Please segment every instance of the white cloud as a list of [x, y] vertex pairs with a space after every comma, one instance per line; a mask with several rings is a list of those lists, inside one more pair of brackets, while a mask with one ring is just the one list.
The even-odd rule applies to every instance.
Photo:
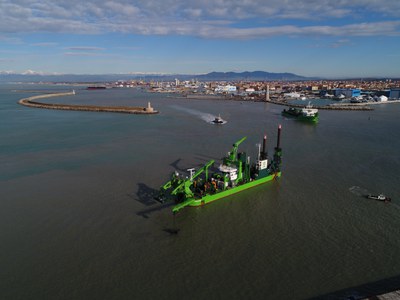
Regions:
[[358, 36], [394, 35], [399, 35], [400, 21], [394, 21], [390, 22], [362, 23], [342, 26], [303, 26], [305, 27], [287, 25], [283, 26], [251, 28], [225, 28], [203, 27], [199, 34], [201, 36], [207, 38], [212, 38], [245, 39], [261, 38], [284, 35], [287, 36]]
[[[400, 1], [396, 0], [269, 0], [152, 0], [143, 1], [113, 0], [102, 2], [94, 0], [81, 1], [75, 0], [42, 0], [38, 2], [31, 0], [3, 0], [0, 4], [0, 33], [61, 32], [80, 34], [97, 34], [111, 32], [119, 32], [146, 35], [188, 35], [206, 38], [225, 38], [230, 39], [261, 38], [280, 35], [298, 36], [311, 35], [356, 36], [387, 35], [398, 35], [400, 31], [397, 15], [400, 8]], [[330, 21], [339, 19], [343, 25], [330, 25]], [[300, 27], [298, 20], [303, 20]]]
[[351, 40], [347, 39], [340, 39], [335, 42], [330, 44], [330, 48], [338, 48], [351, 45]]
[[105, 54], [102, 54], [90, 52], [66, 52], [62, 54], [65, 56], [87, 56], [85, 57], [92, 56], [105, 56]]
[[101, 51], [106, 49], [99, 47], [82, 46], [75, 46], [74, 47], [70, 47], [66, 48], [69, 50], [78, 51]]
[[[21, 72], [15, 72], [12, 74], [32, 75], [60, 75], [60, 73], [51, 72], [37, 71], [31, 70], [29, 69]], [[12, 70], [11, 72], [13, 72]]]
[[32, 46], [43, 47], [53, 47], [58, 45], [58, 43], [52, 42], [42, 42], [40, 43], [35, 43], [31, 44]]
[[6, 43], [8, 44], [12, 44], [16, 45], [23, 44], [23, 42], [20, 38], [4, 36], [0, 35], [0, 42]]
[[15, 60], [16, 59], [4, 58], [0, 58], [0, 62], [14, 62]]
[[51, 72], [36, 71], [28, 69], [28, 70], [23, 71], [7, 70], [0, 70], [0, 74], [5, 75], [61, 75], [61, 73]]
[[203, 13], [202, 9], [198, 8], [188, 8], [183, 10], [183, 13], [189, 17], [192, 17], [197, 18], [201, 17], [202, 13]]
[[108, 12], [112, 12], [117, 15], [123, 15], [130, 16], [130, 17], [138, 15], [140, 11], [138, 8], [132, 5], [125, 3], [120, 3], [117, 1], [108, 1], [104, 3], [104, 7], [110, 11]]

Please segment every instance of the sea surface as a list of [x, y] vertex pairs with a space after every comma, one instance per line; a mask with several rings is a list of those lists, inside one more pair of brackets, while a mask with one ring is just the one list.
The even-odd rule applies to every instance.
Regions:
[[[217, 100], [192, 100], [175, 98], [166, 94], [154, 94], [138, 89], [113, 89], [88, 91], [80, 87], [9, 84], [0, 87], [0, 299], [306, 299], [316, 297], [331, 299], [338, 290], [356, 297], [360, 292], [357, 287], [378, 281], [383, 291], [387, 281], [400, 280], [400, 184], [400, 104], [376, 105], [373, 111], [321, 111], [318, 125], [303, 123], [280, 116], [283, 107], [264, 103]], [[162, 205], [153, 200], [154, 193], [167, 181], [174, 170], [183, 172], [192, 167], [198, 168], [211, 159], [219, 161], [232, 147], [233, 143], [247, 136], [239, 148], [255, 159], [264, 132], [268, 135], [268, 145], [270, 155], [275, 147], [278, 124], [282, 124], [283, 167], [280, 179], [223, 199], [200, 208], [186, 208], [173, 217], [170, 205]], [[161, 114], [147, 115], [49, 110], [25, 107], [16, 103], [19, 99], [51, 91], [63, 92], [75, 88], [76, 95], [42, 100], [55, 103], [147, 106], [148, 100]], [[392, 203], [387, 204], [364, 198], [365, 193], [384, 193], [392, 198]], [[223, 125], [214, 125], [209, 122], [219, 114], [228, 122]], [[179, 234], [171, 234], [176, 227]]]

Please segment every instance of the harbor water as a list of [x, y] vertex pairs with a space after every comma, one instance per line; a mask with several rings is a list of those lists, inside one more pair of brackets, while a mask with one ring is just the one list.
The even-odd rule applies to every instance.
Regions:
[[[0, 86], [0, 299], [290, 299], [327, 298], [340, 290], [357, 296], [359, 286], [376, 282], [385, 290], [385, 282], [400, 279], [400, 188], [398, 178], [400, 167], [400, 104], [376, 105], [373, 111], [320, 111], [319, 124], [307, 124], [280, 116], [283, 107], [265, 103], [174, 98], [166, 94], [155, 94], [136, 89], [113, 89], [88, 91], [78, 87], [4, 84]], [[173, 217], [170, 204], [160, 204], [153, 199], [154, 193], [168, 180], [173, 171], [185, 172], [189, 168], [198, 168], [213, 158], [218, 163], [237, 140], [248, 136], [239, 148], [254, 159], [264, 133], [268, 135], [267, 146], [271, 155], [275, 146], [278, 124], [282, 124], [282, 178], [198, 208], [186, 208]], [[48, 91], [65, 91], [76, 89], [76, 95], [42, 100], [51, 103], [146, 106], [148, 102], [161, 112], [157, 115], [138, 115], [37, 109], [18, 105], [17, 100]], [[389, 204], [364, 198], [366, 193], [383, 193], [393, 199]], [[227, 123], [221, 126], [209, 123], [219, 114]], [[172, 234], [172, 229], [179, 229], [178, 234]]]

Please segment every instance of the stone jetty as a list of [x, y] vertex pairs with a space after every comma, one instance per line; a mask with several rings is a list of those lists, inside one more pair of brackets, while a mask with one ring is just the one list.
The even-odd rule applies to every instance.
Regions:
[[39, 99], [54, 97], [64, 96], [75, 95], [74, 89], [72, 92], [60, 93], [46, 94], [34, 96], [27, 98], [22, 99], [18, 101], [19, 104], [30, 107], [39, 108], [61, 110], [83, 111], [102, 112], [114, 112], [118, 113], [141, 114], [156, 114], [159, 112], [153, 109], [149, 101], [147, 107], [141, 107], [119, 106], [104, 106], [82, 105], [61, 104], [51, 103], [45, 103], [37, 101]]

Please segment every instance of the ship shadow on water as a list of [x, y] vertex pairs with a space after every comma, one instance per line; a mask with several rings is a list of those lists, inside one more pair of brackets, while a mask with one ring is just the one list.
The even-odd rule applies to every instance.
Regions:
[[181, 161], [182, 159], [180, 158], [176, 160], [169, 165], [172, 166], [176, 171], [183, 172], [187, 170], [185, 169], [183, 169], [178, 166], [178, 165]]
[[166, 209], [174, 205], [174, 203], [165, 203], [167, 204], [157, 205], [157, 206], [146, 209], [136, 212], [136, 215], [141, 216], [144, 218], [148, 219], [150, 214], [152, 214], [152, 213]]
[[381, 299], [398, 299], [400, 287], [400, 275], [394, 277], [388, 278], [374, 282], [367, 283], [362, 285], [344, 289], [327, 294], [318, 296], [317, 297], [309, 298], [311, 300], [325, 300], [360, 299], [378, 299], [377, 296], [390, 293], [394, 293], [391, 295], [387, 295], [386, 298]]
[[[131, 194], [130, 197], [139, 202], [147, 207], [146, 209], [136, 212], [136, 215], [140, 216], [144, 218], [148, 219], [151, 214], [155, 212], [170, 208], [172, 206], [176, 204], [170, 203], [162, 204], [153, 198], [158, 195], [158, 191], [152, 188], [143, 183], [138, 183], [139, 188], [136, 194], [137, 197]], [[173, 215], [173, 226], [167, 226], [163, 225], [163, 231], [172, 235], [176, 235], [179, 233], [180, 229], [176, 227], [175, 222], [175, 215]]]
[[148, 207], [154, 205], [158, 203], [154, 198], [157, 194], [158, 191], [154, 189], [143, 183], [138, 183], [138, 190], [136, 194], [137, 198], [136, 200], [142, 204]]
[[131, 194], [129, 194], [130, 197], [148, 208], [136, 212], [136, 214], [145, 218], [149, 218], [149, 215], [154, 212], [163, 210], [174, 205], [174, 203], [160, 204], [160, 202], [156, 201], [155, 198], [158, 194], [158, 190], [154, 189], [143, 183], [138, 183], [138, 190], [136, 194], [137, 195]]
[[211, 160], [211, 159], [216, 160], [216, 158], [211, 156], [206, 155], [197, 153], [195, 157], [197, 159], [200, 161], [205, 162], [202, 164], [204, 164]]
[[[159, 191], [153, 188], [144, 183], [138, 183], [138, 188], [136, 193], [128, 194], [129, 197], [147, 207], [146, 209], [137, 212], [136, 214], [145, 218], [149, 218], [149, 215], [154, 212], [163, 210], [164, 209], [170, 207], [174, 205], [174, 203], [170, 203], [162, 204], [155, 199], [159, 195]], [[182, 169], [179, 165], [182, 159], [179, 158], [168, 165], [172, 166], [177, 172], [185, 172], [187, 169]]]
[[177, 159], [169, 165], [173, 167], [175, 171], [177, 171], [182, 174], [188, 174], [188, 169], [192, 167], [194, 167], [197, 171], [197, 169], [202, 167], [209, 161], [214, 158], [207, 156], [199, 154], [196, 154], [196, 156], [194, 158], [195, 161], [199, 161], [198, 162], [189, 164], [184, 167], [178, 166], [184, 164], [181, 164], [182, 159]]

